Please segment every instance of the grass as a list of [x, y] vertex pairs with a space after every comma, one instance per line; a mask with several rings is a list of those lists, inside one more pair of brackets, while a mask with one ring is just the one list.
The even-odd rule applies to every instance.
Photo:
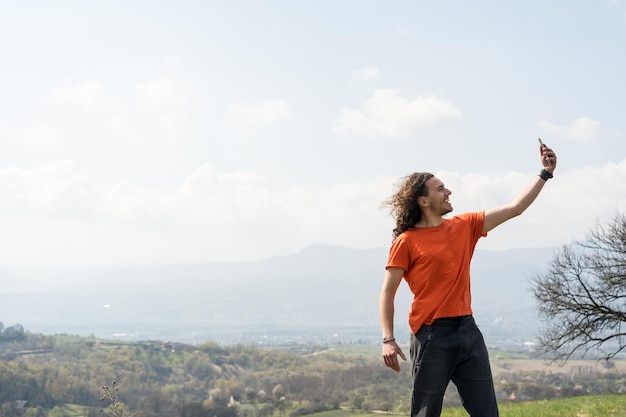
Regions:
[[[500, 417], [626, 417], [626, 395], [608, 395], [582, 396], [562, 399], [511, 403], [499, 403]], [[313, 417], [380, 417], [385, 416], [396, 417], [399, 415], [388, 413], [368, 413], [360, 411], [351, 411], [343, 409], [338, 409], [312, 414]], [[64, 409], [65, 415], [73, 417], [85, 416], [85, 407], [68, 404]], [[467, 412], [461, 408], [444, 408], [441, 417], [468, 417]]]
[[[599, 395], [595, 396], [583, 396], [563, 399], [513, 403], [505, 403], [499, 404], [500, 414], [501, 417], [626, 417], [626, 395]], [[467, 417], [467, 413], [462, 409], [447, 409], [442, 413], [442, 417]]]
[[[539, 401], [510, 403], [499, 403], [500, 417], [626, 417], [626, 395], [596, 395], [594, 396], [583, 396], [563, 399]], [[358, 411], [340, 410], [332, 410], [311, 415], [317, 417], [373, 417], [386, 415], [382, 413], [366, 413]], [[467, 412], [461, 408], [445, 408], [442, 413], [441, 417], [468, 417]], [[395, 414], [385, 414], [390, 417], [395, 417]]]
[[333, 410], [317, 413], [310, 415], [316, 417], [374, 417], [380, 415], [378, 414], [371, 413], [367, 413], [360, 411], [352, 411], [341, 409], [336, 409], [338, 410]]
[[63, 409], [63, 414], [64, 416], [73, 417], [81, 417], [86, 415], [86, 407], [78, 405], [72, 404], [67, 404]]

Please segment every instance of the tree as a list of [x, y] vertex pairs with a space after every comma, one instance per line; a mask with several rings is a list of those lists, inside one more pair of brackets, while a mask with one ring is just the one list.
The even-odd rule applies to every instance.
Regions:
[[353, 397], [352, 402], [353, 408], [356, 410], [361, 410], [364, 402], [365, 402], [365, 398], [361, 394], [357, 394]]
[[539, 342], [540, 350], [558, 360], [565, 361], [576, 353], [588, 354], [590, 350], [597, 350], [602, 358], [609, 359], [626, 349], [626, 215], [618, 214], [605, 225], [597, 224], [588, 232], [586, 239], [564, 246], [553, 257], [546, 272], [535, 275], [532, 279], [534, 296], [538, 303], [539, 315], [546, 326], [540, 331]]
[[11, 341], [15, 340], [18, 341], [22, 341], [26, 339], [24, 328], [21, 324], [14, 324], [16, 325], [6, 328], [2, 333], [2, 339], [7, 341]]

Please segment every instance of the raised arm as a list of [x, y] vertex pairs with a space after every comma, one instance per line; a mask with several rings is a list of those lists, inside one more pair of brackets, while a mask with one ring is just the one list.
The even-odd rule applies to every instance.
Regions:
[[[518, 194], [514, 200], [505, 205], [486, 210], [483, 229], [483, 233], [487, 233], [494, 228], [504, 222], [523, 213], [536, 199], [546, 182], [548, 177], [544, 175], [545, 177], [537, 176]], [[544, 170], [551, 176], [556, 168], [557, 158], [553, 150], [545, 145], [541, 145], [539, 149], [541, 156], [541, 162]]]

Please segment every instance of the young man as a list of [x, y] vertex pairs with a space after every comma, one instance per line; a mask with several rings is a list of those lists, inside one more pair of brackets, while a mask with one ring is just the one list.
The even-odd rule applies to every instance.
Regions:
[[502, 223], [524, 212], [536, 198], [556, 168], [557, 158], [552, 149], [542, 144], [540, 150], [542, 169], [537, 177], [508, 204], [481, 212], [461, 214], [448, 219], [443, 217], [453, 210], [449, 198], [451, 194], [442, 181], [429, 173], [415, 173], [406, 177], [397, 192], [385, 204], [390, 207], [397, 224], [393, 231], [394, 241], [390, 249], [385, 276], [380, 295], [380, 313], [383, 342], [382, 350], [385, 366], [400, 372], [398, 356], [406, 361], [406, 356], [395, 341], [393, 324], [394, 318], [394, 298], [402, 279], [406, 280], [414, 296], [409, 316], [411, 335], [410, 351], [413, 381], [411, 417], [425, 417], [440, 416], [444, 393], [450, 380], [456, 385], [465, 409], [473, 417], [496, 417], [498, 412], [488, 354], [483, 338], [472, 317], [470, 286], [470, 263], [477, 240]]

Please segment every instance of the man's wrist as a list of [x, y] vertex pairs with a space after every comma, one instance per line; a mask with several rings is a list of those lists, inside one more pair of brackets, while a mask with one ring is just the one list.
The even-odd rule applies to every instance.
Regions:
[[392, 337], [390, 338], [383, 338], [382, 343], [385, 344], [392, 342], [396, 341], [394, 340], [396, 339]]
[[544, 169], [542, 169], [538, 175], [541, 178], [545, 181], [549, 180], [549, 179], [553, 178], [553, 174]]

